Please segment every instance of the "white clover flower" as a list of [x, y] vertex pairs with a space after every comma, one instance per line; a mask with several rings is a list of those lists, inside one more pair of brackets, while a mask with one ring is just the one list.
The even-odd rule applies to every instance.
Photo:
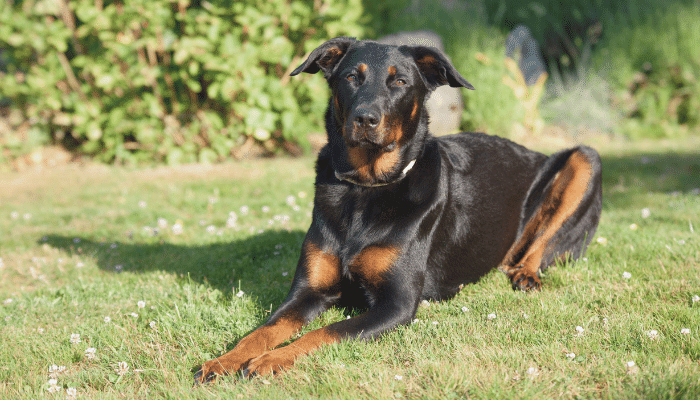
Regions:
[[214, 225], [210, 225], [206, 227], [206, 232], [210, 234], [215, 234], [216, 232], [216, 227]]
[[138, 206], [141, 208], [146, 208], [147, 206], [147, 202], [143, 200], [142, 200], [138, 202]]
[[48, 389], [49, 393], [54, 393], [58, 392], [63, 389], [61, 387], [57, 385], [57, 379], [49, 379], [48, 384], [49, 384], [49, 388]]
[[118, 362], [118, 366], [116, 370], [117, 374], [121, 376], [127, 373], [129, 369], [129, 367], [127, 363], [122, 361], [120, 362]]
[[638, 366], [635, 365], [637, 364], [633, 361], [630, 361], [626, 362], [626, 368], [627, 374], [636, 374], [639, 370]]
[[264, 213], [269, 213], [270, 211], [270, 207], [268, 206], [262, 206], [261, 211]]
[[244, 296], [244, 292], [241, 290], [240, 290], [236, 293], [236, 297], [241, 298]]
[[107, 317], [104, 317], [104, 322], [107, 323], [111, 322], [111, 318], [109, 316], [105, 316]]
[[526, 372], [526, 374], [534, 376], [538, 376], [540, 373], [540, 371], [536, 368], [534, 367], [530, 367]]
[[492, 320], [496, 318], [496, 314], [495, 313], [491, 313], [487, 315], [487, 319], [490, 320]]
[[239, 210], [241, 214], [242, 215], [246, 216], [249, 212], [249, 207], [245, 205], [243, 206], [241, 206]]
[[465, 306], [464, 305], [461, 309], [461, 310], [463, 313], [467, 313], [469, 310], [469, 308]]
[[154, 321], [150, 321], [149, 325], [151, 329], [155, 329], [154, 330], [156, 329], [156, 322]]
[[657, 340], [659, 339], [659, 335], [657, 331], [655, 330], [649, 330], [651, 331], [647, 331], [646, 334], [650, 340]]
[[238, 219], [238, 215], [233, 211], [230, 211], [228, 217], [226, 224], [226, 225], [228, 228], [232, 228], [236, 226], [237, 224]]
[[623, 278], [626, 279], [630, 279], [632, 277], [631, 273], [630, 273], [626, 271], [624, 271], [622, 275]]
[[15, 220], [19, 218], [19, 212], [15, 211], [13, 211], [10, 213], [11, 219]]
[[79, 262], [76, 263], [76, 267], [79, 268], [81, 268], [85, 266], [85, 264], [84, 263], [79, 261]]
[[629, 226], [630, 230], [636, 230], [638, 229], [638, 225], [635, 223], [634, 223]]
[[607, 239], [603, 237], [598, 237], [596, 240], [596, 242], [602, 245], [606, 245], [607, 243]]
[[395, 375], [394, 379], [397, 380], [402, 380], [403, 378], [403, 376], [399, 375]]
[[293, 195], [289, 195], [288, 197], [287, 195], [286, 201], [287, 205], [291, 206], [295, 205], [296, 199]]
[[432, 324], [436, 326], [440, 323], [437, 321], [433, 321]]
[[41, 328], [37, 328], [37, 332], [40, 334], [44, 334], [45, 332], [45, 330], [44, 329], [40, 327]]
[[420, 322], [421, 321], [417, 318], [416, 318], [412, 320], [412, 324], [416, 324]]
[[583, 335], [584, 329], [584, 328], [580, 326], [576, 326], [575, 329], [577, 332], [577, 334], [575, 335], [579, 336]]
[[284, 277], [288, 276], [288, 272], [287, 271], [283, 271], [285, 272], [282, 272], [282, 276]]
[[145, 301], [141, 300], [143, 301], [138, 301], [137, 304], [138, 308], [144, 308], [146, 304]]
[[164, 218], [158, 218], [157, 220], [157, 224], [159, 228], [164, 229], [168, 227], [168, 221]]
[[138, 318], [139, 314], [138, 314], [134, 312], [133, 312], [129, 315], [135, 318]]
[[431, 305], [430, 304], [429, 301], [424, 299], [424, 300], [421, 301], [421, 306], [427, 307]]
[[81, 334], [77, 334], [73, 333], [74, 334], [71, 334], [69, 342], [72, 344], [76, 344], [81, 342], [80, 335]]
[[689, 335], [690, 333], [690, 329], [688, 328], [685, 328], [681, 329], [681, 334], [685, 335]]
[[86, 358], [89, 360], [95, 359], [96, 355], [96, 349], [92, 347], [88, 348], [87, 348], [84, 353]]
[[644, 208], [641, 210], [641, 214], [642, 218], [646, 219], [646, 218], [650, 217], [651, 213], [650, 209], [648, 208]]
[[576, 356], [576, 354], [572, 352], [571, 353], [567, 353], [566, 356], [568, 358], [573, 360]]
[[700, 296], [696, 295], [694, 295], [691, 300], [692, 300], [692, 303], [695, 303], [700, 301]]
[[13, 301], [13, 299], [11, 298], [9, 298], [3, 301], [3, 305], [7, 306], [8, 305], [12, 303]]
[[179, 235], [183, 233], [183, 227], [182, 223], [178, 222], [172, 226], [172, 231], [174, 235]]
[[66, 399], [69, 400], [73, 400], [77, 398], [77, 389], [75, 388], [69, 387], [66, 391]]

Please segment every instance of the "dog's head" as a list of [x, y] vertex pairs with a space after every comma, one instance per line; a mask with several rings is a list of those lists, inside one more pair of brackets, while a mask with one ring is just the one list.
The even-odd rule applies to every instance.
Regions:
[[328, 41], [313, 51], [305, 62], [292, 72], [292, 77], [302, 72], [316, 73], [322, 70], [332, 91], [327, 118], [327, 128], [332, 154], [332, 164], [338, 178], [366, 186], [380, 186], [400, 180], [420, 154], [426, 138], [428, 119], [424, 103], [431, 91], [442, 85], [474, 89], [456, 70], [440, 51], [434, 48], [419, 46], [395, 46], [382, 44], [372, 41], [358, 41], [353, 38], [340, 37]]

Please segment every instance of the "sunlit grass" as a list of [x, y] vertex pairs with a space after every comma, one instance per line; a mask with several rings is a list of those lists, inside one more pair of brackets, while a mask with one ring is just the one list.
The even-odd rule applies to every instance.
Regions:
[[[495, 271], [447, 302], [422, 304], [413, 323], [399, 328], [372, 342], [343, 342], [300, 359], [295, 368], [275, 378], [223, 379], [214, 385], [192, 389], [192, 371], [202, 362], [229, 350], [244, 335], [264, 321], [286, 296], [309, 221], [313, 191], [313, 159], [283, 159], [208, 167], [183, 167], [174, 169], [132, 170], [95, 166], [77, 166], [0, 177], [0, 302], [1, 357], [0, 398], [65, 397], [74, 394], [78, 398], [369, 398], [505, 398], [520, 397], [697, 398], [700, 394], [700, 267], [700, 162], [687, 145], [673, 142], [674, 152], [612, 145], [604, 153], [604, 211], [599, 229], [584, 259], [573, 265], [552, 267], [544, 273], [542, 292], [529, 294], [512, 291], [505, 275]], [[346, 318], [343, 310], [331, 309], [303, 332]]]

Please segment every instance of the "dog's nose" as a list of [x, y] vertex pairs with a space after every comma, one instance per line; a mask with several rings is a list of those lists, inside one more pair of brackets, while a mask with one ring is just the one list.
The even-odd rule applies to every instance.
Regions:
[[367, 109], [361, 108], [356, 110], [355, 114], [354, 121], [359, 127], [370, 128], [376, 128], [379, 123], [380, 117], [378, 112]]

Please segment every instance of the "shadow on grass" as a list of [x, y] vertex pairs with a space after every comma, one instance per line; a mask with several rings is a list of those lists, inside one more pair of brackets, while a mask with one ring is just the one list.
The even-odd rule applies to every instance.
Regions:
[[143, 243], [134, 242], [97, 242], [89, 238], [81, 238], [53, 235], [49, 235], [40, 240], [40, 244], [47, 244], [68, 254], [93, 258], [101, 270], [111, 273], [119, 274], [130, 273], [135, 274], [162, 271], [196, 283], [207, 284], [229, 296], [241, 289], [247, 292], [252, 291], [263, 304], [272, 302], [279, 303], [285, 296], [291, 284], [305, 232], [301, 231], [276, 231], [272, 230], [244, 239], [201, 245], [188, 245], [167, 243], [156, 238], [146, 238]]
[[[93, 258], [101, 270], [112, 273], [141, 273], [158, 271], [173, 274], [196, 283], [207, 284], [228, 296], [240, 289], [253, 292], [259, 297], [262, 304], [279, 303], [285, 296], [291, 284], [305, 232], [300, 230], [288, 232], [271, 230], [244, 239], [201, 245], [171, 244], [157, 237], [123, 242], [97, 242], [86, 236], [76, 240], [74, 236], [49, 235], [40, 241], [69, 254]], [[603, 157], [604, 209], [623, 209], [640, 204], [647, 193], [671, 194], [675, 192], [685, 194], [700, 190], [700, 157], [694, 154], [665, 153], [661, 154], [644, 153], [632, 155]]]

